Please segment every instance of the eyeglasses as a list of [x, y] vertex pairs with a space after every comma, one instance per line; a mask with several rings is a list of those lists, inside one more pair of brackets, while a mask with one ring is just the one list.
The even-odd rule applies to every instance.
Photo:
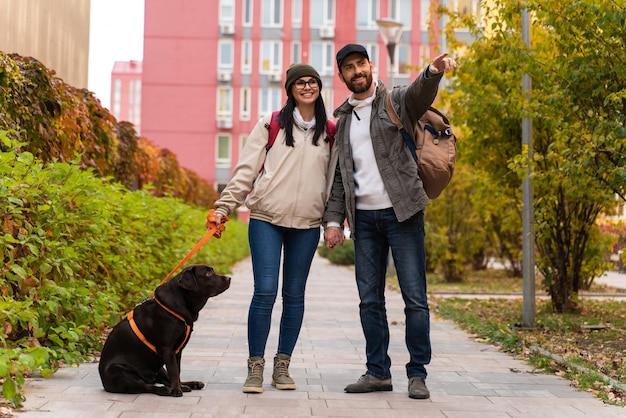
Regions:
[[318, 83], [317, 79], [313, 78], [312, 78], [307, 81], [302, 80], [298, 80], [294, 83], [297, 89], [299, 90], [303, 90], [308, 83], [309, 88], [314, 89], [318, 88]]

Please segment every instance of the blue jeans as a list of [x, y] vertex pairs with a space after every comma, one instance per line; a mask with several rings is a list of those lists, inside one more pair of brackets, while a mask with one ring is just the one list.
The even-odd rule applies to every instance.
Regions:
[[249, 239], [254, 279], [254, 291], [248, 314], [248, 340], [250, 357], [257, 356], [264, 357], [266, 345], [270, 330], [272, 312], [278, 292], [281, 255], [284, 254], [282, 288], [282, 301], [283, 307], [281, 319], [277, 354], [285, 354], [291, 356], [299, 336], [304, 314], [305, 288], [311, 264], [319, 242], [321, 228], [303, 229], [295, 229], [276, 226], [264, 221], [251, 219], [249, 223]]
[[405, 222], [398, 223], [393, 208], [379, 210], [357, 210], [355, 217], [355, 266], [357, 286], [360, 298], [360, 318], [366, 342], [367, 373], [381, 379], [391, 378], [391, 360], [388, 354], [390, 336], [385, 303], [385, 281], [389, 248], [391, 249], [403, 300], [405, 304], [405, 342], [410, 355], [409, 361], [406, 365], [407, 377], [426, 377], [427, 373], [425, 367], [431, 360], [430, 323], [425, 269], [424, 226], [424, 215], [421, 211]]

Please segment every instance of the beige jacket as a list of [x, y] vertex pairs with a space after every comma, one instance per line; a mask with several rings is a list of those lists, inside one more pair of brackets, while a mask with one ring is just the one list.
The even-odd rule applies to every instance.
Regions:
[[286, 147], [284, 129], [280, 130], [271, 149], [266, 152], [265, 147], [268, 141], [268, 130], [265, 125], [269, 123], [271, 114], [259, 120], [248, 137], [230, 181], [214, 205], [216, 212], [228, 216], [244, 202], [249, 209], [251, 218], [268, 222], [274, 225], [291, 228], [302, 229], [315, 228], [320, 226], [326, 203], [332, 184], [337, 157], [336, 146], [331, 150], [329, 145], [322, 137], [318, 141], [318, 147], [312, 144], [313, 130], [304, 131], [295, 124], [293, 129], [294, 147]]

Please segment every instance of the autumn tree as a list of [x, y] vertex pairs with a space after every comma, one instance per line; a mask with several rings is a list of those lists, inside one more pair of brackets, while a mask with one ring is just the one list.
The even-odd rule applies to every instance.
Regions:
[[[530, 163], [535, 196], [534, 209], [538, 269], [544, 279], [543, 284], [551, 296], [553, 308], [556, 312], [575, 312], [578, 308], [578, 292], [607, 267], [600, 255], [607, 242], [600, 237], [596, 223], [598, 215], [615, 204], [615, 194], [624, 199], [626, 188], [626, 47], [626, 8], [623, 0], [581, 0], [570, 2], [555, 0], [529, 0], [524, 3], [531, 16], [531, 48], [525, 46], [521, 36], [522, 1], [500, 0], [492, 7], [483, 7], [484, 19], [479, 25], [466, 15], [450, 13], [449, 35], [460, 25], [469, 27], [475, 39], [464, 44], [448, 35], [451, 49], [460, 56], [451, 94], [446, 97], [455, 123], [462, 124], [469, 133], [462, 141], [464, 159], [489, 179], [486, 191], [498, 197], [500, 204], [489, 213], [492, 220], [519, 222], [521, 235], [521, 179]], [[533, 160], [528, 162], [526, 150], [521, 147], [521, 120], [526, 117], [533, 120]], [[521, 80], [524, 73], [530, 74], [533, 89], [528, 93], [522, 90]]]

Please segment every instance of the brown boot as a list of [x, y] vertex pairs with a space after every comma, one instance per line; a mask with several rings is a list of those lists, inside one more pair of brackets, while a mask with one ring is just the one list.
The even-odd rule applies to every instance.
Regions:
[[278, 389], [285, 390], [296, 390], [296, 385], [294, 381], [291, 377], [288, 370], [290, 362], [290, 356], [283, 354], [278, 354], [274, 358], [274, 366], [272, 378], [272, 385]]
[[246, 380], [243, 386], [243, 393], [263, 393], [263, 375], [265, 362], [262, 357], [250, 357], [248, 360], [248, 375]]

